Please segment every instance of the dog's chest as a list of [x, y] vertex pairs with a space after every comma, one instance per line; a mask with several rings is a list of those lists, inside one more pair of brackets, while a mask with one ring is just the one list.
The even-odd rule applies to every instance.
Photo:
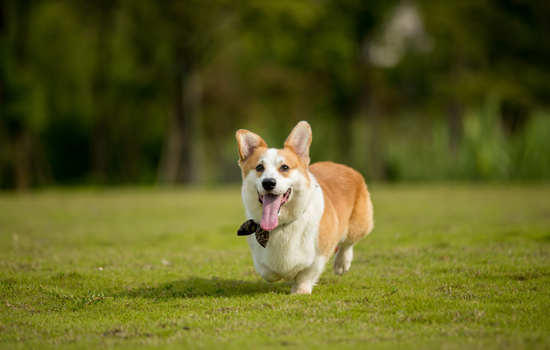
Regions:
[[266, 248], [261, 247], [256, 241], [255, 237], [249, 235], [248, 242], [251, 248], [254, 260], [259, 261], [270, 270], [277, 273], [286, 279], [292, 279], [299, 272], [303, 270], [312, 264], [318, 253], [318, 241], [319, 226], [324, 207], [322, 192], [321, 195], [309, 205], [308, 209], [296, 221], [275, 230], [270, 233], [269, 241]]

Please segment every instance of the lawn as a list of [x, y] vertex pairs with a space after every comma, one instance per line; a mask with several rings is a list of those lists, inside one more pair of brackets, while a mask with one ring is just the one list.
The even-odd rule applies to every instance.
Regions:
[[372, 233], [357, 245], [351, 270], [343, 276], [335, 276], [328, 267], [310, 296], [289, 296], [290, 283], [268, 284], [255, 272], [245, 239], [235, 233], [245, 218], [238, 188], [156, 190], [152, 189], [52, 190], [22, 196], [0, 192], [0, 348], [127, 348], [150, 347], [171, 348], [267, 348], [470, 349], [550, 349], [550, 185], [374, 185], [370, 188], [374, 204], [376, 225]]

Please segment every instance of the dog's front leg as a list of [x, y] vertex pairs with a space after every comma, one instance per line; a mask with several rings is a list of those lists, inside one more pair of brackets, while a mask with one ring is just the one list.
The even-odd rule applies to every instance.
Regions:
[[265, 266], [265, 265], [258, 261], [256, 262], [255, 260], [255, 265], [256, 269], [264, 279], [268, 282], [276, 282], [282, 279], [282, 277], [278, 274], [277, 273], [272, 271]]
[[317, 256], [311, 265], [297, 274], [294, 279], [294, 284], [291, 290], [291, 294], [311, 294], [313, 286], [315, 285], [325, 268], [327, 258], [323, 256]]

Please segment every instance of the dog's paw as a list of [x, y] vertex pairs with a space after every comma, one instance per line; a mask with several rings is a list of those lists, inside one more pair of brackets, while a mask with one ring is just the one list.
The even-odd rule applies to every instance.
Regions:
[[266, 281], [271, 283], [280, 281], [282, 278], [281, 276], [273, 272], [269, 271], [264, 271], [260, 272], [260, 274]]
[[341, 275], [347, 272], [350, 268], [353, 257], [353, 251], [351, 246], [349, 247], [339, 247], [339, 248], [334, 259], [333, 270], [336, 275]]
[[291, 295], [298, 295], [311, 294], [312, 292], [312, 286], [305, 285], [305, 284], [298, 285], [294, 284], [291, 290]]
[[333, 269], [334, 273], [338, 275], [342, 275], [348, 271], [350, 269], [351, 263], [344, 264], [341, 262], [335, 262]]

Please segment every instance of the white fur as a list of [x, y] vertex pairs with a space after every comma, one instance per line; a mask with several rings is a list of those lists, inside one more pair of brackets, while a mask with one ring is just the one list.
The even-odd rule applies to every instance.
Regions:
[[339, 247], [334, 260], [333, 269], [336, 274], [341, 275], [348, 271], [350, 269], [351, 263], [353, 259], [353, 244], [344, 244], [340, 243]]
[[273, 282], [283, 279], [296, 281], [292, 289], [292, 294], [309, 294], [323, 271], [326, 263], [326, 257], [319, 256], [317, 240], [319, 232], [319, 226], [324, 210], [324, 199], [322, 190], [311, 173], [309, 173], [310, 183], [308, 188], [305, 175], [295, 168], [286, 179], [277, 170], [285, 162], [284, 158], [278, 154], [276, 149], [268, 149], [259, 161], [265, 168], [261, 177], [257, 177], [254, 169], [244, 177], [242, 189], [242, 196], [246, 211], [246, 217], [260, 223], [262, 216], [262, 205], [258, 200], [258, 193], [266, 194], [261, 184], [264, 178], [276, 178], [277, 184], [273, 192], [282, 196], [290, 187], [292, 190], [289, 201], [282, 206], [279, 215], [279, 225], [270, 232], [268, 244], [265, 248], [258, 244], [254, 235], [247, 236], [247, 240], [252, 252], [255, 267], [265, 280]]

